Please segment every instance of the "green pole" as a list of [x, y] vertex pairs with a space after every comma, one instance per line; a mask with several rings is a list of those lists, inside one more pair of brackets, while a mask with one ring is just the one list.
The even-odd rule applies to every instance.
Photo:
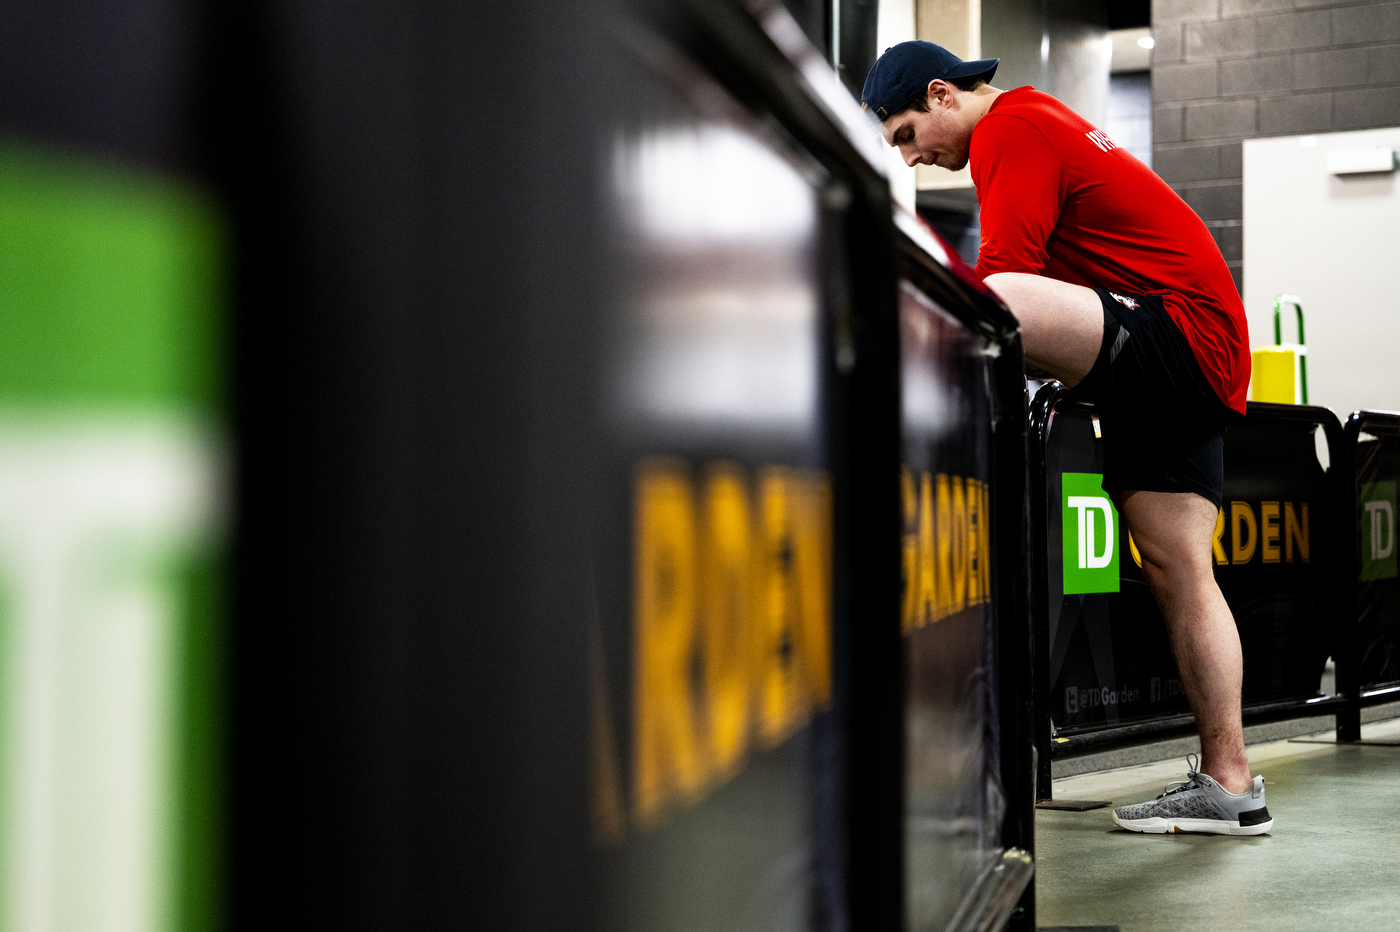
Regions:
[[[1273, 319], [1275, 339], [1275, 345], [1282, 345], [1281, 330], [1281, 306], [1289, 303], [1295, 307], [1297, 328], [1297, 341], [1300, 347], [1305, 346], [1304, 315], [1301, 299], [1294, 295], [1284, 293], [1276, 296], [1273, 308]], [[1306, 354], [1298, 353], [1302, 404], [1308, 404], [1308, 395], [1306, 365]]]

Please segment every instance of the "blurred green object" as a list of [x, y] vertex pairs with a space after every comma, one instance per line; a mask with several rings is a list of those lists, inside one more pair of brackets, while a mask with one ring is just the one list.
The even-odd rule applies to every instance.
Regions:
[[156, 405], [212, 409], [219, 400], [218, 341], [222, 244], [217, 216], [209, 201], [185, 186], [74, 157], [65, 158], [12, 144], [0, 147], [0, 401], [99, 405], [106, 409]]
[[0, 137], [0, 697], [0, 932], [215, 930], [222, 925], [222, 614], [225, 439], [222, 424], [223, 235], [218, 211], [196, 185]]

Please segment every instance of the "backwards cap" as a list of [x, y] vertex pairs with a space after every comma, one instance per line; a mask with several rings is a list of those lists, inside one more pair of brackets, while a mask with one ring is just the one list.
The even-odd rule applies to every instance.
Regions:
[[995, 72], [1000, 59], [988, 59], [965, 62], [943, 47], [927, 41], [914, 40], [900, 43], [887, 49], [870, 70], [862, 91], [862, 103], [882, 121], [906, 108], [914, 99], [926, 93], [929, 82], [938, 79], [951, 80], [967, 78], [976, 78], [990, 82]]

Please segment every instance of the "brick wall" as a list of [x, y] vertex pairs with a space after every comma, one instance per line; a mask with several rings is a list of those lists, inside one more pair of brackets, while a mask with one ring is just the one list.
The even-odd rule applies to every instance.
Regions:
[[1340, 0], [1153, 0], [1153, 168], [1194, 208], [1211, 230], [1240, 287], [1242, 280], [1241, 142], [1244, 138], [1364, 129], [1400, 125], [1400, 3]]

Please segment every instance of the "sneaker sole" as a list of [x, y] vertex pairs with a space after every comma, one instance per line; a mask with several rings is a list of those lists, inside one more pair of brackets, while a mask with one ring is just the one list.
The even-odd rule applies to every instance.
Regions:
[[1239, 822], [1210, 819], [1173, 819], [1155, 818], [1135, 820], [1122, 820], [1113, 812], [1112, 819], [1119, 827], [1133, 832], [1162, 834], [1171, 833], [1198, 833], [1249, 836], [1267, 833], [1273, 825], [1273, 820], [1251, 825], [1241, 826]]

